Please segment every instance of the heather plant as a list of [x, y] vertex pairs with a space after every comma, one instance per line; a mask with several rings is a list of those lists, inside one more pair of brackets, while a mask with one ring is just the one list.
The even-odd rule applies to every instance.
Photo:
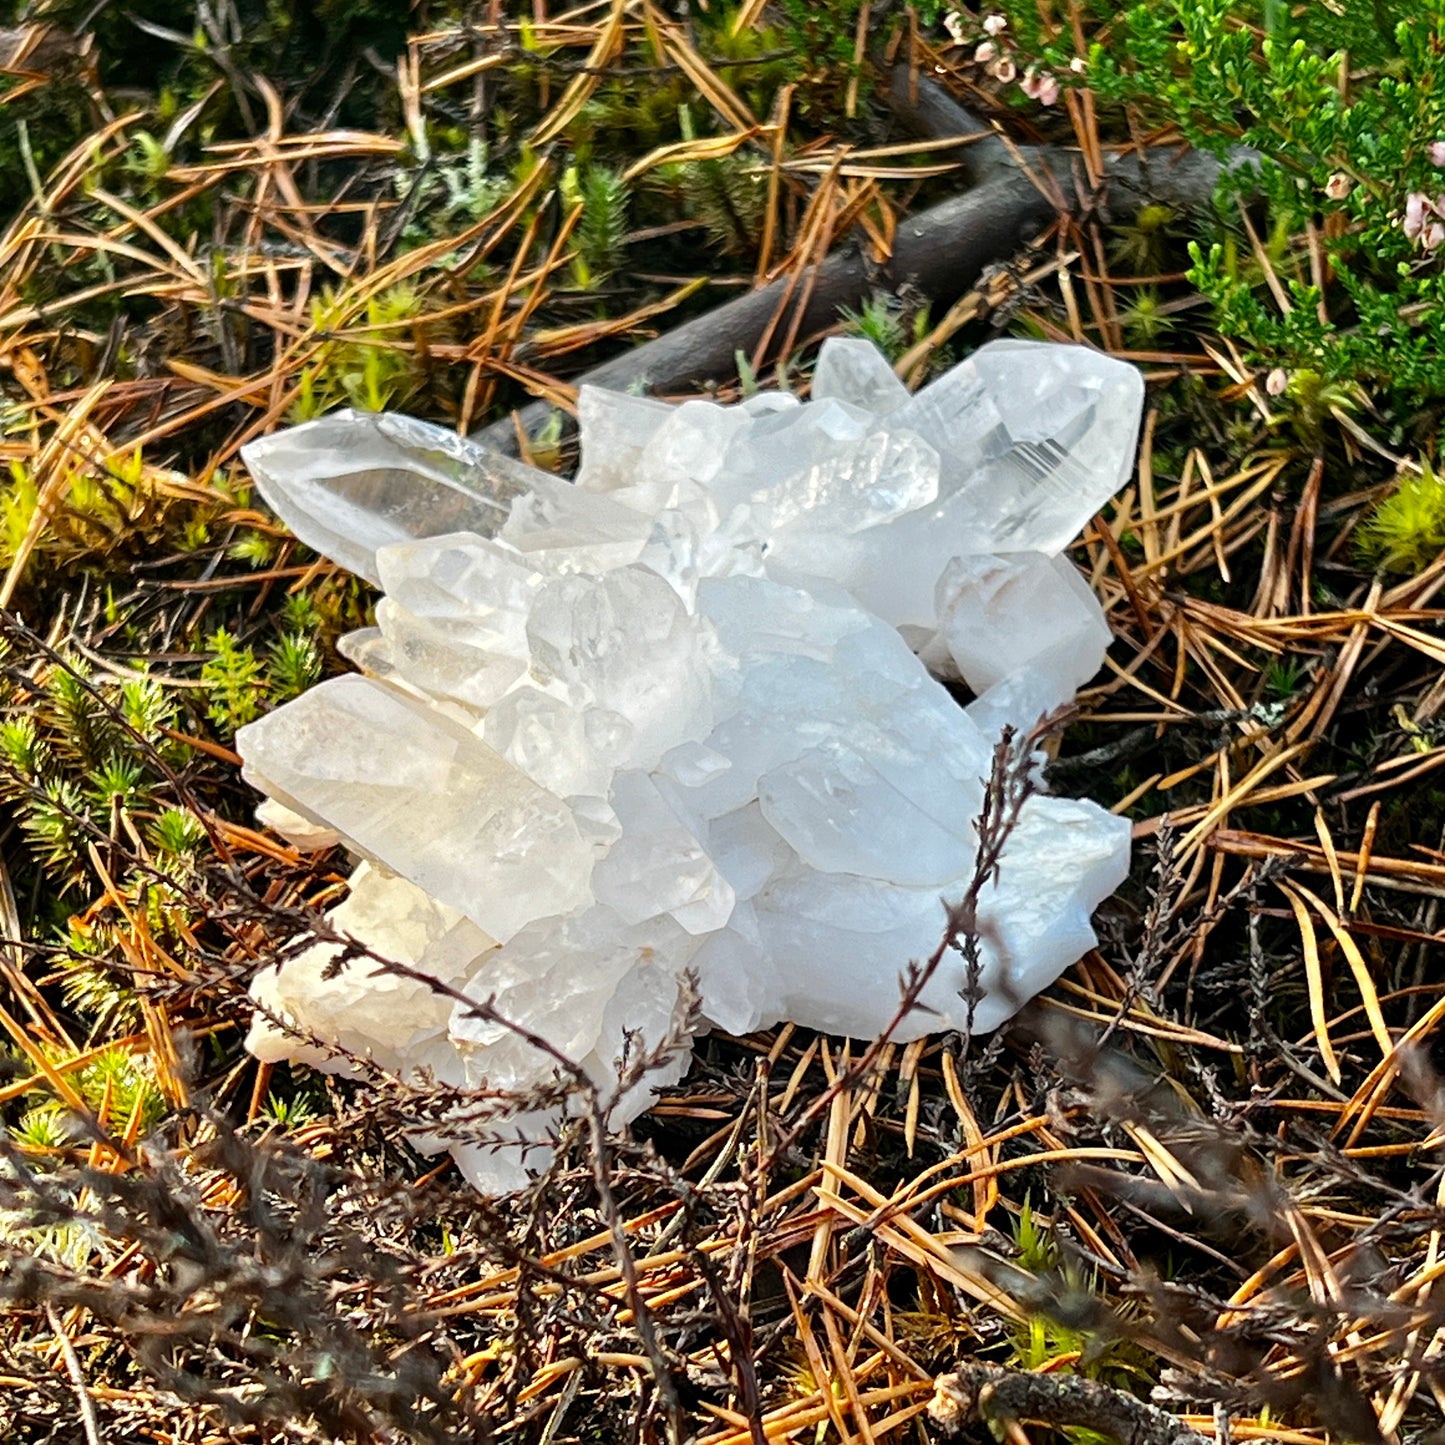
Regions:
[[1397, 427], [1404, 428], [1445, 389], [1445, 359], [1437, 343], [1445, 320], [1445, 97], [1439, 58], [1445, 38], [1445, 13], [1439, 5], [1387, 0], [1341, 0], [1340, 4], [1292, 6], [1273, 0], [1177, 0], [1119, 7], [1095, 0], [1081, 6], [1006, 0], [979, 16], [953, 22], [961, 44], [981, 46], [995, 74], [1047, 76], [1065, 88], [1087, 86], [1102, 114], [1121, 113], [1137, 131], [1164, 126], [1230, 162], [1214, 225], [1189, 243], [1191, 280], [1210, 300], [1217, 328], [1242, 342], [1256, 364], [1363, 388]]

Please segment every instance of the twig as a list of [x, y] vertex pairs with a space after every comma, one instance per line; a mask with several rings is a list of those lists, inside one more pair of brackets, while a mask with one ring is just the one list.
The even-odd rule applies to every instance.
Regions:
[[985, 887], [995, 879], [1005, 845], [1015, 828], [1021, 808], [1034, 791], [1028, 763], [1043, 727], [1018, 742], [1008, 727], [994, 750], [991, 773], [986, 787], [982, 811], [975, 827], [980, 841], [973, 877], [961, 901], [948, 905], [944, 936], [924, 964], [912, 963], [905, 974], [899, 1006], [890, 1021], [851, 1067], [840, 1072], [766, 1155], [759, 1168], [768, 1169], [792, 1148], [808, 1125], [830, 1106], [834, 1098], [866, 1077], [904, 1019], [919, 1006], [921, 996], [951, 948], [963, 954], [969, 965], [965, 996], [972, 995], [969, 1005], [970, 1024], [979, 991], [980, 962], [978, 909]]
[[613, 1242], [614, 1252], [636, 1331], [651, 1364], [658, 1395], [666, 1412], [672, 1445], [681, 1445], [684, 1427], [681, 1407], [670, 1363], [656, 1331], [653, 1313], [642, 1292], [636, 1264], [611, 1182], [610, 1157], [606, 1118], [594, 1091], [587, 1095], [591, 1162], [600, 1208]]
[[[889, 261], [880, 267], [850, 242], [821, 261], [799, 323], [799, 333], [806, 336], [835, 324], [840, 307], [860, 305], [875, 288], [896, 288], [907, 280], [931, 297], [946, 303], [961, 295], [985, 267], [1002, 255], [1013, 254], [1056, 213], [1047, 199], [1018, 174], [1000, 174], [966, 195], [944, 202], [899, 224]], [[575, 382], [623, 392], [641, 379], [650, 391], [661, 393], [701, 389], [706, 383], [735, 376], [737, 351], [752, 355], [783, 299], [789, 278], [784, 277], [716, 308], [581, 375]], [[510, 414], [475, 434], [478, 440], [509, 453], [516, 452], [515, 425]], [[517, 414], [521, 426], [530, 436], [553, 412], [549, 403], [537, 402], [522, 407]]]
[[976, 1421], [987, 1424], [1034, 1420], [1055, 1428], [1072, 1427], [1092, 1430], [1128, 1445], [1205, 1445], [1205, 1438], [1167, 1412], [1107, 1385], [1067, 1374], [1036, 1374], [1011, 1370], [971, 1360], [935, 1380], [935, 1395], [927, 1413], [944, 1433], [954, 1435]]
[[[819, 264], [807, 303], [798, 316], [798, 334], [806, 336], [835, 324], [840, 307], [859, 305], [877, 288], [896, 290], [907, 283], [943, 307], [960, 297], [993, 262], [1014, 254], [1058, 214], [1060, 201], [1080, 213], [1106, 203], [1111, 218], [1123, 221], [1156, 199], [1184, 211], [1206, 206], [1225, 171], [1249, 164], [1253, 154], [1241, 148], [1226, 164], [1199, 152], [1177, 148], [1165, 159], [1145, 153], [1109, 156], [1105, 169], [1107, 192], [1088, 194], [1075, 179], [1076, 155], [1055, 146], [1026, 150], [994, 137], [960, 148], [973, 189], [900, 222], [888, 260], [877, 266], [850, 240]], [[786, 276], [720, 306], [579, 376], [574, 382], [624, 392], [641, 380], [652, 392], [686, 391], [735, 375], [737, 351], [752, 354], [772, 320], [790, 281]], [[917, 102], [909, 105], [909, 89], [896, 70], [889, 102], [906, 125], [939, 139], [981, 133], [983, 124], [925, 78], [916, 77]], [[474, 433], [478, 441], [515, 455], [517, 426], [530, 436], [553, 412], [548, 402], [534, 402]]]
[[98, 1421], [93, 1401], [89, 1393], [78, 1357], [53, 1305], [46, 1303], [46, 1314], [56, 1340], [59, 1346], [69, 1375], [76, 1391], [81, 1420], [84, 1429], [87, 1445], [101, 1445]]
[[[1131, 730], [1108, 743], [1081, 754], [1055, 759], [1045, 765], [1044, 774], [1050, 786], [1056, 788], [1061, 782], [1116, 763], [1136, 758], [1162, 741], [1159, 724], [1148, 724]], [[1273, 717], [1266, 709], [1256, 706], [1244, 709], [1230, 708], [1211, 709], [1192, 714], [1181, 714], [1176, 723], [1187, 729], [1224, 729], [1234, 724], [1255, 723], [1267, 730]], [[1251, 741], [1249, 737], [1241, 735], [1239, 743]]]

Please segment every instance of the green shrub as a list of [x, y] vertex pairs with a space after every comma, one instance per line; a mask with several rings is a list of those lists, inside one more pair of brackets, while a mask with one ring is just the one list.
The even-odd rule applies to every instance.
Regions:
[[[1439, 57], [1445, 42], [1445, 8], [1436, 0], [1353, 0], [1292, 6], [1273, 0], [1147, 0], [1121, 8], [1102, 0], [1086, 0], [1088, 58], [1077, 57], [1069, 7], [1060, 0], [1002, 0], [1010, 44], [1052, 71], [1062, 83], [1090, 87], [1104, 115], [1130, 110], [1138, 129], [1174, 125], [1192, 144], [1224, 156], [1250, 146], [1257, 158], [1228, 177], [1219, 196], [1215, 233], [1191, 244], [1191, 279], [1212, 303], [1219, 330], [1238, 339], [1256, 364], [1315, 372], [1326, 385], [1345, 378], [1360, 385], [1396, 421], [1445, 395], [1445, 232], [1445, 146], [1445, 76]], [[1268, 219], [1250, 238], [1243, 212], [1258, 197], [1268, 206]]]

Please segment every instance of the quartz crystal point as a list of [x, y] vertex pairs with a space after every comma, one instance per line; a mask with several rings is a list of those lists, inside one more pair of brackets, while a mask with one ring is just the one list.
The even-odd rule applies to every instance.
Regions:
[[372, 679], [350, 676], [330, 680], [237, 733], [248, 781], [306, 818], [329, 822], [357, 853], [406, 877], [437, 900], [465, 914], [495, 938], [504, 940], [535, 918], [570, 912], [589, 897], [592, 853], [565, 803], [533, 782], [461, 725]]
[[820, 357], [813, 376], [811, 392], [814, 401], [834, 399], [852, 404], [877, 417], [886, 417], [909, 402], [909, 393], [884, 356], [870, 342], [857, 338], [834, 338], [828, 343]]
[[[317, 943], [283, 964], [259, 973], [252, 990], [258, 1008], [246, 1044], [262, 1060], [299, 1059], [325, 1068], [332, 1054], [314, 1040], [299, 1038], [285, 1026], [308, 1031], [320, 1024], [326, 1041], [360, 1055], [370, 1055], [379, 1066], [401, 1073], [428, 1069], [437, 1077], [459, 1082], [463, 1071], [447, 1033], [453, 1001], [420, 978], [382, 968], [378, 960], [360, 954], [336, 969], [346, 943]], [[462, 986], [496, 944], [465, 917], [437, 901], [415, 884], [363, 862], [351, 875], [349, 897], [330, 912], [329, 925], [336, 934], [362, 944], [379, 933], [386, 938], [386, 961], [419, 971], [440, 984]]]
[[532, 471], [449, 430], [405, 416], [342, 411], [247, 444], [241, 453], [263, 497], [302, 542], [349, 570], [380, 586], [374, 554], [388, 543], [466, 530], [489, 536], [506, 523], [513, 500], [532, 490]]
[[[774, 392], [728, 407], [700, 400], [677, 406], [583, 387], [579, 399], [583, 462], [573, 485], [406, 418], [340, 414], [251, 445], [245, 454], [264, 495], [303, 541], [382, 588], [375, 625], [340, 646], [364, 674], [326, 681], [237, 734], [247, 777], [267, 796], [262, 819], [304, 849], [341, 842], [362, 861], [320, 940], [257, 977], [253, 1052], [348, 1072], [360, 1056], [402, 1076], [520, 1100], [487, 1128], [429, 1120], [421, 1147], [447, 1148], [482, 1190], [518, 1188], [545, 1161], [568, 1106], [557, 1081], [585, 1074], [620, 1124], [685, 1071], [688, 1031], [699, 1023], [741, 1032], [785, 1020], [832, 1032], [872, 1037], [895, 1018], [903, 970], [932, 956], [976, 868], [976, 824], [999, 730], [1026, 730], [1070, 701], [1100, 667], [1110, 636], [1100, 605], [1062, 551], [1128, 476], [1143, 398], [1136, 370], [1083, 348], [998, 340], [911, 397], [871, 345], [834, 339], [821, 351], [809, 403]], [[1130, 826], [1092, 803], [1031, 796], [980, 900], [981, 978], [971, 992], [962, 954], [949, 950], [892, 1037], [997, 1027], [1094, 944], [1090, 913], [1126, 875]], [[962, 707], [937, 678], [967, 684], [975, 699]]]

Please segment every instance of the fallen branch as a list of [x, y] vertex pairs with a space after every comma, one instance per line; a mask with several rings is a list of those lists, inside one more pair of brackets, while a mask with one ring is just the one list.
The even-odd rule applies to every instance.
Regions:
[[[1020, 174], [1001, 173], [974, 190], [932, 208], [899, 224], [890, 261], [879, 267], [853, 243], [824, 259], [803, 309], [800, 334], [806, 335], [836, 323], [840, 307], [859, 305], [875, 289], [895, 289], [907, 280], [928, 296], [952, 301], [997, 258], [1012, 254], [1055, 215], [1055, 206]], [[724, 304], [579, 376], [575, 382], [624, 392], [640, 380], [650, 392], [701, 390], [705, 384], [737, 376], [736, 351], [752, 352], [781, 304], [790, 279], [786, 276]], [[481, 430], [477, 439], [510, 452], [516, 449], [514, 423], [510, 415]], [[520, 425], [530, 434], [545, 422], [552, 409], [546, 402], [534, 402], [519, 410]]]
[[1205, 1445], [1205, 1438], [1171, 1414], [1110, 1386], [1067, 1374], [1039, 1374], [1012, 1370], [972, 1360], [935, 1380], [935, 1395], [927, 1410], [931, 1419], [946, 1435], [955, 1435], [972, 1423], [999, 1424], [1033, 1420], [1052, 1428], [1086, 1428], [1127, 1445]]
[[[937, 140], [975, 134], [985, 137], [961, 149], [964, 174], [973, 188], [899, 223], [889, 259], [878, 265], [853, 241], [846, 242], [819, 265], [796, 334], [809, 335], [834, 325], [841, 307], [857, 306], [879, 289], [896, 291], [906, 283], [943, 307], [960, 297], [989, 266], [1011, 256], [1061, 213], [1077, 216], [1093, 211], [1113, 221], [1128, 221], [1146, 204], [1161, 203], [1181, 212], [1208, 206], [1226, 166], [1215, 158], [1186, 148], [1162, 148], [1106, 157], [1103, 186], [1090, 188], [1077, 153], [1058, 147], [1021, 148], [1007, 144], [928, 79], [895, 71], [888, 100], [904, 127]], [[753, 354], [783, 300], [790, 279], [785, 276], [718, 307], [575, 378], [576, 383], [623, 391], [638, 385], [651, 392], [695, 391], [737, 375], [737, 351]], [[533, 402], [478, 431], [477, 440], [515, 454], [517, 423], [530, 435], [546, 421], [553, 408], [546, 402]], [[1228, 167], [1248, 165], [1253, 154], [1241, 148]]]

